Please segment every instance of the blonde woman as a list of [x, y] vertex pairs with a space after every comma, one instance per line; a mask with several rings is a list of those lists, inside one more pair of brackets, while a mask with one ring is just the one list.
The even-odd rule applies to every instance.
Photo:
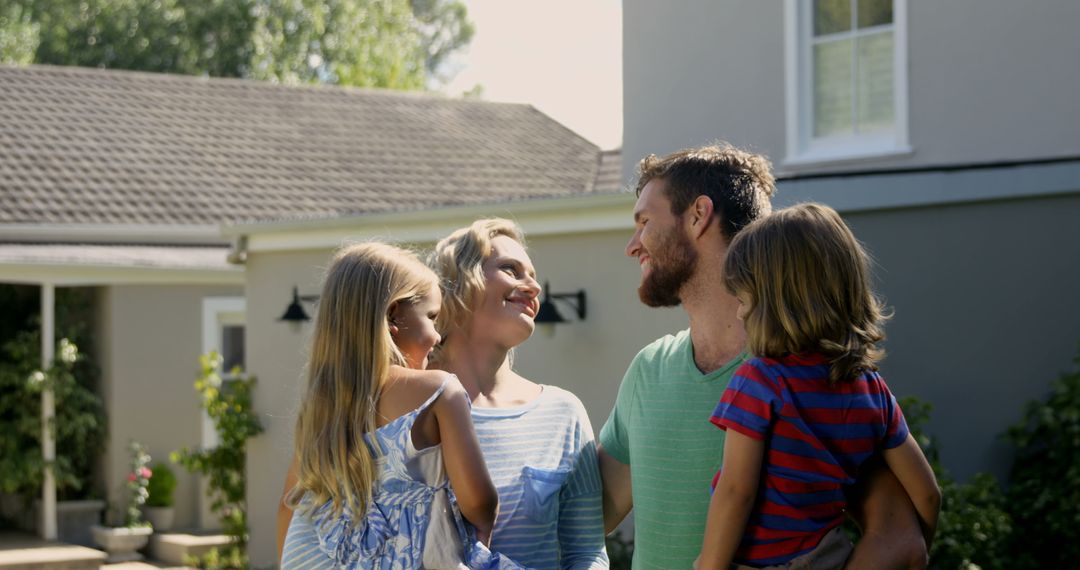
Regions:
[[593, 431], [583, 406], [576, 396], [555, 386], [537, 384], [516, 373], [511, 366], [511, 351], [532, 335], [540, 288], [519, 227], [505, 219], [484, 219], [456, 231], [436, 245], [433, 265], [441, 278], [444, 305], [437, 322], [443, 340], [433, 365], [457, 376], [472, 402], [472, 417], [488, 467], [500, 498], [500, 509], [490, 547], [529, 568], [608, 568], [604, 542], [600, 479]]
[[278, 531], [286, 530], [281, 561], [282, 568], [449, 568], [498, 566], [500, 561], [475, 539], [461, 517], [471, 523], [482, 542], [489, 539], [498, 507], [498, 496], [487, 472], [470, 416], [468, 393], [451, 373], [425, 369], [430, 351], [441, 340], [435, 326], [442, 298], [435, 274], [411, 252], [378, 242], [345, 247], [334, 256], [321, 296], [308, 369], [308, 384], [299, 410], [295, 435], [295, 456]]

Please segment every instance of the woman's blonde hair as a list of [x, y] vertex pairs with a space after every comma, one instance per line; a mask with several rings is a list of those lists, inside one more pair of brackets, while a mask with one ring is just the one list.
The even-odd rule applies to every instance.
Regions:
[[436, 244], [432, 259], [432, 265], [439, 276], [444, 301], [436, 322], [437, 330], [444, 340], [454, 331], [467, 327], [473, 307], [484, 291], [483, 263], [493, 252], [492, 240], [499, 236], [506, 236], [525, 246], [523, 231], [516, 223], [501, 217], [476, 220], [469, 226], [457, 230]]
[[388, 325], [389, 312], [395, 302], [413, 302], [437, 287], [437, 276], [412, 252], [378, 242], [370, 242], [343, 247], [337, 251], [328, 270], [319, 303], [307, 372], [308, 381], [296, 422], [294, 450], [299, 465], [298, 482], [287, 498], [287, 504], [295, 509], [306, 492], [312, 493], [315, 506], [332, 500], [335, 517], [346, 507], [360, 520], [370, 503], [373, 484], [377, 475], [374, 459], [364, 441], [364, 434], [376, 431], [376, 403], [391, 364], [405, 365], [405, 359], [393, 342]]
[[724, 284], [731, 293], [748, 295], [750, 304], [745, 321], [750, 351], [756, 355], [775, 358], [791, 353], [817, 352], [825, 355], [831, 363], [830, 382], [854, 379], [864, 371], [875, 370], [885, 352], [876, 345], [884, 339], [883, 324], [888, 317], [870, 285], [870, 259], [847, 225], [833, 209], [819, 204], [808, 203], [787, 208], [755, 221], [737, 234], [729, 246], [723, 269]]

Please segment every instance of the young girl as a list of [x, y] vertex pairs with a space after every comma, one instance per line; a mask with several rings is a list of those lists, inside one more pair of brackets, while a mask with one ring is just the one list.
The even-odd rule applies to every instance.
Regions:
[[294, 482], [285, 502], [294, 509], [283, 546], [282, 568], [413, 568], [510, 567], [509, 561], [486, 550], [499, 504], [496, 490], [488, 474], [471, 420], [469, 399], [456, 377], [445, 372], [424, 370], [430, 351], [440, 340], [434, 325], [442, 299], [435, 274], [412, 253], [379, 242], [344, 247], [334, 258], [321, 295], [308, 368], [308, 385], [300, 407], [295, 434]]
[[752, 358], [737, 370], [710, 421], [727, 431], [723, 460], [710, 505], [699, 568], [726, 569], [733, 564], [752, 567], [842, 568], [852, 548], [840, 528], [846, 505], [844, 487], [854, 483], [860, 466], [879, 450], [915, 504], [929, 549], [937, 519], [941, 495], [928, 462], [909, 432], [898, 404], [876, 369], [883, 352], [877, 345], [884, 338], [882, 306], [869, 287], [869, 258], [838, 214], [829, 207], [807, 203], [774, 213], [748, 226], [731, 241], [722, 272], [726, 287], [740, 301], [739, 318], [744, 321]]

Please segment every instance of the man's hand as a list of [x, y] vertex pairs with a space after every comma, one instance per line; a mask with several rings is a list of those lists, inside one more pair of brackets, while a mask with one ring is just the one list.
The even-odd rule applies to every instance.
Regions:
[[622, 463], [605, 452], [603, 446], [598, 446], [599, 464], [603, 487], [603, 507], [605, 534], [611, 533], [622, 522], [632, 509], [633, 504], [630, 469], [629, 465]]

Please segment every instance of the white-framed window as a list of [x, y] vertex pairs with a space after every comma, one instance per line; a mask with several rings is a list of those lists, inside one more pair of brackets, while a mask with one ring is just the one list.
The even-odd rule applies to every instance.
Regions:
[[907, 134], [907, 59], [906, 0], [785, 0], [785, 55], [787, 119], [787, 154], [784, 164], [793, 165], [853, 160], [910, 153]]

